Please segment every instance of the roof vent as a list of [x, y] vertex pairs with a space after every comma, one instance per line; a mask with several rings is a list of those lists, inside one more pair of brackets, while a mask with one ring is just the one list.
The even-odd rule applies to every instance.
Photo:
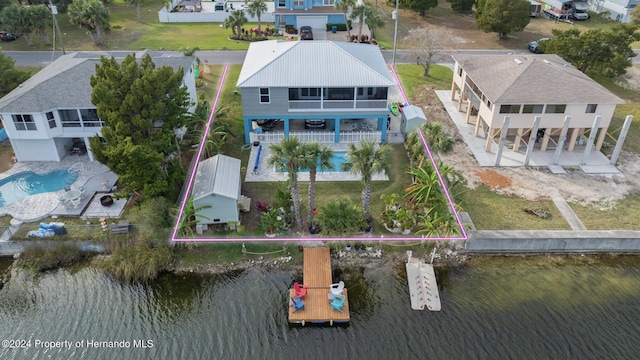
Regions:
[[521, 60], [517, 59], [513, 59], [514, 62], [519, 65], [523, 63]]

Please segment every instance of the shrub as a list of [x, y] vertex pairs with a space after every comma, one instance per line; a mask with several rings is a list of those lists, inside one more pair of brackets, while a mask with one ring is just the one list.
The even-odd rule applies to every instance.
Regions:
[[84, 260], [93, 253], [84, 252], [76, 247], [59, 245], [59, 246], [53, 248], [29, 247], [22, 252], [18, 261], [17, 265], [28, 269], [35, 273], [76, 263]]
[[343, 199], [335, 201], [331, 201], [321, 208], [316, 220], [321, 224], [323, 230], [328, 234], [337, 234], [354, 233], [366, 228], [367, 225], [362, 215], [361, 208]]
[[205, 81], [203, 79], [197, 78], [199, 79], [195, 79], [195, 84], [197, 88], [200, 88], [206, 85]]
[[140, 237], [145, 238], [157, 238], [159, 234], [158, 230], [173, 227], [172, 219], [174, 219], [171, 213], [173, 206], [168, 200], [162, 197], [156, 197], [154, 198], [149, 198], [133, 207], [129, 212], [128, 218], [132, 224], [138, 228]]
[[147, 242], [141, 242], [133, 246], [119, 246], [114, 248], [112, 252], [112, 256], [106, 266], [107, 270], [115, 276], [119, 280], [127, 282], [143, 282], [155, 279], [161, 271], [165, 271], [169, 268], [172, 262], [173, 256], [172, 252], [168, 245], [162, 244], [154, 244]]

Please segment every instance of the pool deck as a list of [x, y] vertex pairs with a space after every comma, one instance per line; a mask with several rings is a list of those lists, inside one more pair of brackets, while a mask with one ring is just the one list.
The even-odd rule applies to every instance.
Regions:
[[[266, 165], [271, 154], [269, 144], [263, 144], [259, 162], [258, 170], [254, 172], [253, 169], [258, 151], [258, 146], [251, 146], [250, 154], [248, 164], [251, 164], [247, 168], [245, 179], [246, 182], [271, 182], [278, 181], [283, 182], [287, 180], [288, 174], [276, 171], [275, 167]], [[361, 181], [361, 177], [348, 172], [334, 171], [317, 171], [316, 181], [322, 182], [331, 181]], [[325, 144], [336, 152], [346, 152], [348, 148], [348, 144]], [[388, 181], [389, 179], [387, 175], [383, 173], [373, 174], [372, 181]], [[309, 172], [298, 172], [298, 182], [309, 182]]]
[[9, 170], [0, 175], [0, 180], [21, 172], [30, 171], [40, 174], [44, 174], [63, 169], [78, 169], [79, 177], [71, 186], [72, 190], [83, 186], [87, 189], [82, 196], [80, 206], [73, 208], [66, 208], [60, 205], [58, 199], [64, 190], [33, 195], [21, 200], [0, 208], [0, 216], [9, 215], [20, 222], [33, 222], [49, 216], [70, 217], [82, 217], [86, 218], [97, 217], [118, 218], [126, 204], [126, 200], [116, 200], [113, 205], [107, 208], [102, 206], [99, 198], [103, 195], [110, 192], [116, 183], [118, 176], [112, 172], [104, 165], [96, 161], [90, 161], [87, 155], [69, 155], [59, 162], [18, 162]]

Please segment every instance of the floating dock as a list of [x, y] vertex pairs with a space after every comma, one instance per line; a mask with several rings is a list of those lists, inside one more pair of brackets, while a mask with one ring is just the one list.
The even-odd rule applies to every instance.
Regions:
[[[342, 312], [333, 309], [328, 295], [331, 293], [330, 286], [332, 283], [332, 274], [329, 248], [324, 247], [304, 248], [303, 283], [307, 288], [307, 293], [304, 300], [305, 304], [305, 308], [296, 312], [293, 311], [293, 307], [289, 305], [289, 322], [291, 323], [304, 325], [308, 323], [315, 324], [321, 324], [348, 323], [350, 320], [348, 299], [346, 287], [343, 291], [343, 295], [346, 297]], [[290, 304], [290, 298], [295, 297], [295, 290], [290, 288], [288, 300]]]
[[410, 292], [411, 302], [411, 306], [413, 310], [422, 310], [426, 307], [431, 311], [441, 311], [441, 304], [434, 270], [432, 264], [427, 264], [418, 259], [413, 259], [410, 255], [406, 264], [407, 278]]

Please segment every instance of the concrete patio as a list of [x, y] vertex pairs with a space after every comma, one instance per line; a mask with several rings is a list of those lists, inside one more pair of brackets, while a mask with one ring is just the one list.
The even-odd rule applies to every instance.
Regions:
[[116, 218], [120, 216], [127, 200], [115, 200], [113, 205], [109, 207], [103, 207], [100, 202], [100, 197], [106, 194], [111, 193], [117, 181], [118, 177], [104, 165], [96, 161], [90, 161], [87, 155], [69, 155], [60, 162], [18, 162], [8, 171], [0, 174], [0, 181], [12, 175], [27, 171], [32, 171], [39, 174], [43, 174], [62, 169], [72, 169], [72, 171], [78, 171], [79, 177], [71, 186], [72, 189], [86, 188], [81, 197], [79, 207], [65, 207], [60, 204], [59, 198], [65, 190], [37, 194], [29, 196], [21, 200], [0, 208], [0, 216], [9, 215], [13, 217], [14, 223], [27, 222], [34, 222], [49, 216], [70, 217], [105, 217]]

